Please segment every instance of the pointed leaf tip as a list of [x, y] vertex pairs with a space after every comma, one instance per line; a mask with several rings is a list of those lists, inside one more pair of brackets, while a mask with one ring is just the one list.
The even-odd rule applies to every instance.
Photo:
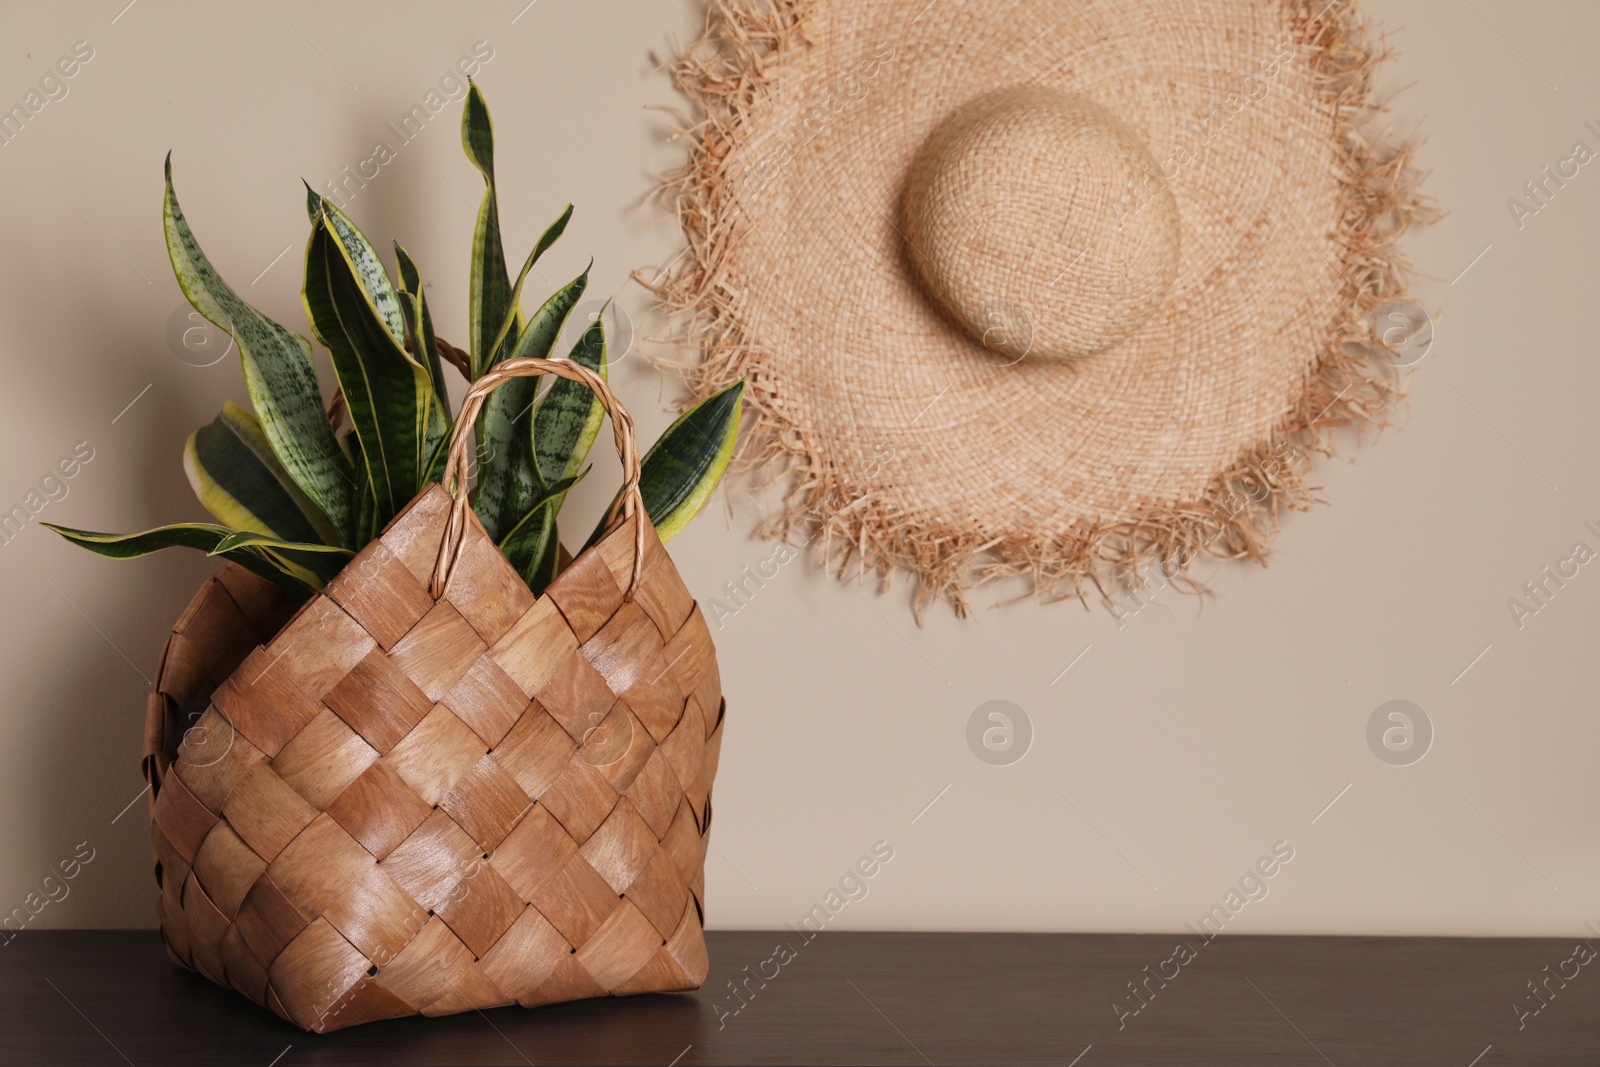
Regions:
[[255, 309], [219, 276], [197, 242], [180, 207], [169, 174], [163, 213], [167, 252], [179, 285], [191, 305], [205, 318], [230, 334], [237, 346], [250, 399], [274, 456], [295, 482], [340, 530], [349, 533], [354, 515], [347, 464], [331, 431], [312, 361], [311, 343]]
[[[741, 379], [684, 412], [662, 435], [641, 460], [640, 492], [647, 512], [662, 541], [667, 542], [691, 521], [705, 505], [729, 464], [738, 435], [745, 381]], [[604, 518], [589, 539], [589, 545], [598, 540], [606, 528]]]

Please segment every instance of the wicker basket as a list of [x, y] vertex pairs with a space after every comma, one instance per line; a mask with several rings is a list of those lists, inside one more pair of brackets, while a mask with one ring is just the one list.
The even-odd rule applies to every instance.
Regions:
[[696, 988], [708, 970], [703, 935], [703, 868], [724, 707], [710, 632], [641, 507], [631, 420], [601, 379], [569, 361], [519, 360], [498, 367], [468, 392], [452, 444], [445, 485], [464, 485], [473, 423], [489, 390], [513, 376], [553, 373], [591, 386], [612, 417], [626, 481], [607, 532], [536, 599], [459, 497], [433, 484], [298, 613], [270, 585], [229, 563], [204, 585], [173, 628], [148, 707], [145, 750], [161, 929], [171, 958], [313, 1032], [400, 1016]]

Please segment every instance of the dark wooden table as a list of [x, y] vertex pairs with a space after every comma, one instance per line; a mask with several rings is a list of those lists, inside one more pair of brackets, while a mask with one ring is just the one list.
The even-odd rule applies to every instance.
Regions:
[[[1209, 944], [1189, 936], [1192, 958], [1177, 963], [1171, 935], [824, 934], [807, 944], [791, 933], [711, 933], [711, 978], [698, 995], [641, 997], [380, 1023], [318, 1037], [298, 1031], [238, 996], [169, 964], [153, 932], [25, 932], [0, 949], [0, 1064], [202, 1064], [291, 1067], [302, 1064], [829, 1064], [1273, 1065], [1496, 1067], [1600, 1063], [1600, 959], [1580, 964], [1571, 941], [1219, 936]], [[1527, 982], [1544, 981], [1536, 1001]]]

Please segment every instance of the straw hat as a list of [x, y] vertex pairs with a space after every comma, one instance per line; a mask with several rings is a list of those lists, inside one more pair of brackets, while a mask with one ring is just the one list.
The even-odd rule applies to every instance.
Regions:
[[1194, 0], [1158, 6], [1119, 0], [727, 0], [714, 4], [708, 36], [678, 64], [678, 83], [705, 106], [688, 167], [670, 180], [691, 251], [655, 285], [702, 356], [688, 370], [699, 396], [748, 375], [756, 425], [744, 458], [780, 461], [789, 491], [766, 530], [814, 544], [832, 566], [917, 574], [923, 599], [943, 595], [964, 610], [966, 589], [987, 578], [1022, 575], [1043, 593], [1081, 593], [1085, 583], [1180, 575], [1199, 552], [1261, 559], [1281, 509], [1308, 504], [1309, 453], [1326, 450], [1331, 427], [1379, 423], [1396, 392], [1395, 373], [1359, 349], [1371, 309], [1405, 295], [1393, 241], [1424, 214], [1407, 152], [1374, 134], [1371, 70], [1379, 56], [1350, 0]]

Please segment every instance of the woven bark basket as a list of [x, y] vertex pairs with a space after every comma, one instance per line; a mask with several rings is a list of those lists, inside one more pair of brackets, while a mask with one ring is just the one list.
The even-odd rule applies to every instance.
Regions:
[[298, 612], [269, 584], [230, 563], [204, 584], [172, 630], [148, 707], [144, 752], [162, 933], [171, 958], [309, 1030], [323, 1032], [383, 1018], [695, 988], [704, 980], [703, 869], [724, 708], [710, 632], [639, 503], [631, 421], [601, 380], [569, 361], [521, 360], [502, 365], [472, 388], [459, 419], [445, 484], [464, 486], [471, 425], [487, 392], [511, 376], [553, 373], [590, 385], [613, 418], [626, 481], [608, 530], [536, 599], [459, 497], [433, 484]]

